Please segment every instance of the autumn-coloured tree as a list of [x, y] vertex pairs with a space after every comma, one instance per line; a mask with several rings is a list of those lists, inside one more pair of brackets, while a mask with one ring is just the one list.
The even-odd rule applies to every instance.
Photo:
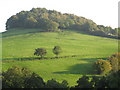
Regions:
[[112, 67], [110, 63], [111, 62], [109, 62], [106, 60], [98, 59], [100, 60], [97, 60], [94, 64], [94, 68], [96, 73], [99, 74], [103, 75], [109, 73], [111, 71]]
[[110, 63], [112, 67], [112, 72], [117, 72], [120, 68], [120, 52], [114, 54], [109, 58], [108, 59], [108, 60]]

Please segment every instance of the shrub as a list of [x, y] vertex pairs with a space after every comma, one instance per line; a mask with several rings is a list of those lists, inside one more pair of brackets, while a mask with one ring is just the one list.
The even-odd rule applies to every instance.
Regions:
[[24, 84], [25, 84], [25, 88], [44, 88], [45, 86], [45, 84], [43, 80], [38, 74], [34, 73], [31, 73], [33, 74], [29, 77], [25, 79]]
[[62, 83], [57, 82], [56, 80], [52, 79], [53, 80], [48, 80], [46, 86], [48, 88], [68, 88], [68, 84], [66, 80], [63, 80]]
[[113, 73], [106, 77], [108, 82], [108, 88], [120, 88], [120, 70], [118, 70], [118, 71]]
[[116, 53], [114, 54], [109, 58], [108, 59], [108, 60], [110, 63], [112, 67], [112, 72], [117, 72], [120, 68], [120, 53]]
[[100, 77], [102, 76], [97, 77], [99, 76], [92, 76], [90, 84], [91, 83], [92, 84], [94, 88], [107, 88], [108, 86], [108, 81], [106, 77], [104, 76]]
[[7, 70], [7, 71], [2, 73], [2, 87], [5, 88], [39, 88], [44, 87], [45, 84], [42, 78], [38, 75], [34, 73], [33, 73], [26, 68], [13, 67]]
[[84, 75], [85, 76], [83, 76], [76, 82], [79, 84], [74, 87], [76, 88], [92, 88], [92, 84], [89, 80], [89, 77]]
[[109, 62], [106, 60], [98, 59], [100, 60], [97, 60], [94, 64], [95, 71], [97, 74], [101, 74], [102, 75], [107, 74], [111, 71], [112, 67], [110, 63], [111, 62]]

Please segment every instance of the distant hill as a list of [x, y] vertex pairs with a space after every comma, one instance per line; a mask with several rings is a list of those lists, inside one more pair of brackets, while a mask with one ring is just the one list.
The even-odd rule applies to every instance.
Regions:
[[9, 30], [13, 29], [14, 28], [39, 28], [44, 30], [45, 31], [53, 32], [60, 31], [62, 29], [68, 29], [80, 31], [83, 31], [89, 34], [100, 36], [115, 38], [117, 38], [118, 34], [117, 36], [118, 29], [116, 28], [117, 29], [113, 29], [110, 27], [106, 27], [102, 25], [97, 25], [96, 23], [89, 19], [87, 19], [83, 17], [77, 16], [73, 14], [69, 14], [65, 13], [63, 14], [60, 12], [58, 12], [54, 10], [48, 10], [45, 8], [33, 8], [29, 11], [22, 11], [18, 13], [17, 14], [12, 16], [7, 20], [6, 25], [6, 29]]

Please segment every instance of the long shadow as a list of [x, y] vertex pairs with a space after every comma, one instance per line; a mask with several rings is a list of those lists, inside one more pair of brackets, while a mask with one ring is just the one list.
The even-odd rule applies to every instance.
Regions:
[[95, 73], [94, 74], [93, 63], [94, 61], [100, 59], [104, 59], [104, 60], [107, 58], [85, 58], [81, 59], [77, 59], [80, 60], [84, 60], [88, 62], [89, 63], [76, 64], [72, 66], [68, 67], [66, 71], [64, 71], [52, 72], [55, 74], [76, 74], [89, 75], [94, 75]]
[[55, 74], [76, 74], [89, 75], [94, 74], [92, 67], [93, 66], [89, 63], [85, 63], [81, 64], [78, 64], [71, 66], [65, 71], [53, 72]]

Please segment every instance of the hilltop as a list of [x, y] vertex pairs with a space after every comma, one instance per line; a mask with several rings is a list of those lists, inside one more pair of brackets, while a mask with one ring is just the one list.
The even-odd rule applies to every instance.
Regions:
[[63, 14], [60, 12], [53, 10], [48, 10], [45, 8], [33, 8], [29, 11], [22, 11], [18, 13], [17, 14], [12, 16], [7, 20], [6, 24], [6, 28], [9, 32], [10, 29], [17, 28], [25, 28], [29, 29], [32, 28], [41, 29], [45, 32], [56, 32], [60, 31], [67, 29], [73, 30], [82, 31], [88, 34], [100, 36], [106, 37], [117, 38], [118, 34], [116, 33], [118, 33], [118, 29], [117, 28], [113, 29], [110, 27], [106, 27], [102, 25], [97, 25], [96, 23], [89, 19], [87, 19], [84, 17], [78, 16], [73, 14], [69, 14], [65, 13]]

